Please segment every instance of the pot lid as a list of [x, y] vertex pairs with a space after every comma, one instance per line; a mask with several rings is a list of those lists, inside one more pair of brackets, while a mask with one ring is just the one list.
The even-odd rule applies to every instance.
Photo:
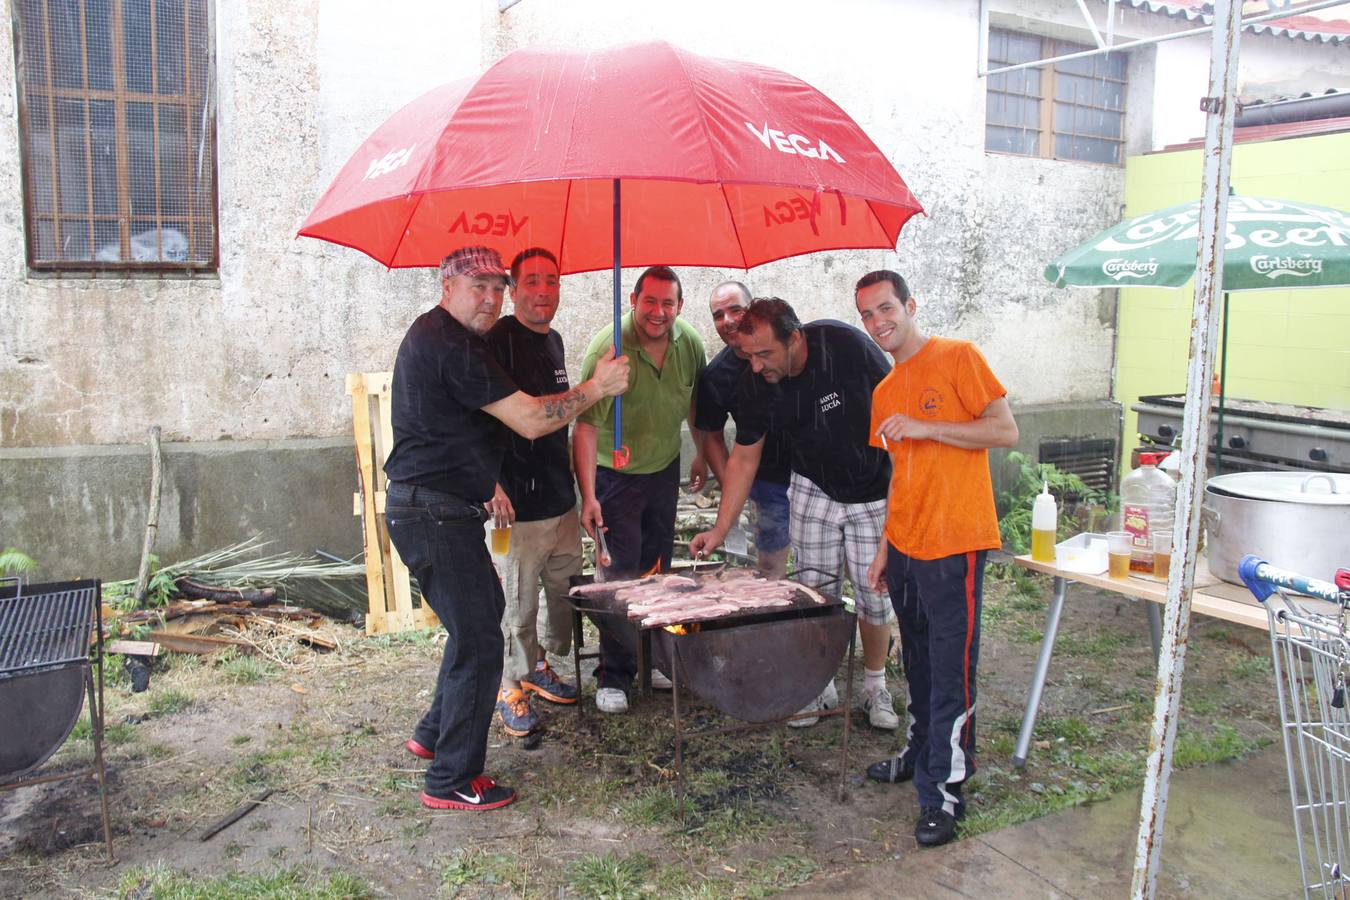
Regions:
[[1329, 473], [1282, 472], [1240, 472], [1208, 478], [1207, 488], [1226, 494], [1243, 498], [1323, 505], [1350, 506], [1350, 475]]

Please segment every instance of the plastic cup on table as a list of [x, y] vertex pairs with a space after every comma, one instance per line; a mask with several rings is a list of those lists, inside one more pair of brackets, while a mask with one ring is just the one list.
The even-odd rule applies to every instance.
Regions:
[[1131, 557], [1133, 535], [1126, 531], [1113, 531], [1107, 533], [1109, 574], [1112, 579], [1123, 579], [1128, 577]]
[[1173, 532], [1164, 530], [1152, 534], [1153, 572], [1155, 577], [1164, 580], [1169, 579], [1172, 548]]

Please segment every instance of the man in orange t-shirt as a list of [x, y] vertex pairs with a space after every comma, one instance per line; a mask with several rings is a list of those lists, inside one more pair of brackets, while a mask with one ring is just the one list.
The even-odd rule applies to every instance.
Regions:
[[903, 666], [908, 684], [910, 725], [906, 745], [898, 756], [870, 765], [868, 777], [888, 783], [914, 781], [922, 810], [914, 832], [919, 845], [934, 846], [950, 841], [965, 810], [961, 784], [974, 772], [974, 716], [983, 570], [987, 551], [1001, 546], [986, 450], [1017, 445], [1018, 431], [1003, 388], [978, 350], [968, 342], [923, 334], [915, 320], [916, 304], [902, 276], [884, 269], [864, 276], [855, 287], [855, 301], [865, 329], [896, 364], [873, 391], [870, 445], [889, 451], [892, 463], [884, 536], [867, 576], [874, 591], [886, 585], [900, 625]]

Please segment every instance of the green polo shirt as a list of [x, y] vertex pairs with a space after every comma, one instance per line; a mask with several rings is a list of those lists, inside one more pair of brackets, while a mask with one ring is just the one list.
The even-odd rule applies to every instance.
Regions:
[[[621, 470], [625, 474], [647, 474], [660, 471], [679, 455], [681, 443], [681, 425], [689, 415], [691, 397], [697, 377], [706, 364], [704, 345], [696, 331], [680, 318], [676, 318], [662, 368], [658, 369], [640, 344], [635, 332], [630, 311], [621, 320], [622, 350], [630, 359], [630, 386], [622, 396], [622, 443], [628, 446], [631, 454], [629, 465]], [[577, 420], [598, 428], [597, 446], [597, 464], [612, 469], [613, 433], [613, 398], [605, 398], [586, 410]], [[609, 325], [597, 334], [588, 345], [582, 367], [582, 381], [592, 377], [597, 361], [612, 344], [613, 325]]]

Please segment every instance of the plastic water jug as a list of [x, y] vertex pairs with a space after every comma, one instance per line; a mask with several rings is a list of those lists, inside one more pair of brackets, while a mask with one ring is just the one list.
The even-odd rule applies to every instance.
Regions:
[[1121, 482], [1122, 529], [1132, 534], [1131, 571], [1153, 573], [1152, 535], [1157, 532], [1172, 530], [1175, 513], [1176, 485], [1172, 478], [1158, 469], [1157, 464], [1167, 453], [1140, 453], [1140, 467], [1127, 475]]

